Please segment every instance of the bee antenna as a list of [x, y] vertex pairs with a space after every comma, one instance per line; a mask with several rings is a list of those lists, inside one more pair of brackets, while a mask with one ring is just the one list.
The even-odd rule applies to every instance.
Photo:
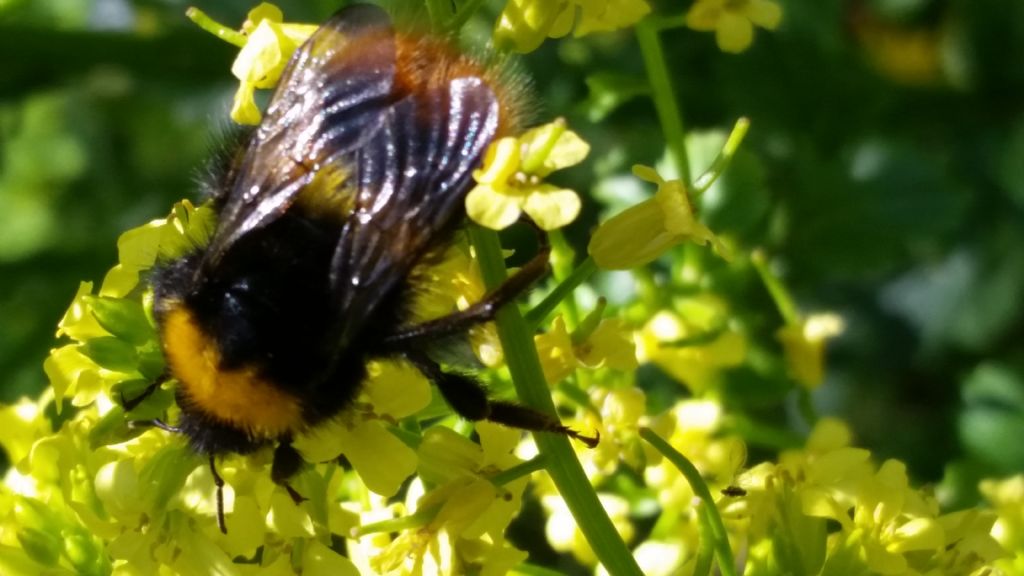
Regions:
[[223, 534], [227, 534], [227, 529], [224, 511], [224, 497], [223, 490], [225, 483], [223, 479], [216, 470], [214, 454], [209, 454], [209, 465], [216, 488], [217, 521], [219, 529]]

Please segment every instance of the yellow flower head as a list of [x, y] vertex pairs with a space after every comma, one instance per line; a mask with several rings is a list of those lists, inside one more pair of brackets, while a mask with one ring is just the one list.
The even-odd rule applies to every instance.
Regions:
[[231, 111], [231, 119], [239, 124], [254, 125], [261, 121], [261, 114], [255, 102], [254, 93], [256, 88], [266, 89], [274, 87], [294, 51], [317, 29], [317, 25], [283, 23], [283, 15], [280, 9], [270, 3], [262, 3], [249, 12], [239, 33], [213, 21], [196, 8], [190, 9], [189, 16], [201, 26], [241, 48], [231, 68], [232, 73], [240, 82]]
[[638, 267], [651, 262], [676, 245], [689, 241], [702, 245], [710, 243], [719, 255], [728, 258], [728, 252], [725, 246], [708, 228], [698, 221], [684, 184], [681, 180], [665, 180], [652, 168], [637, 164], [632, 171], [637, 177], [657, 185], [657, 192], [653, 198], [631, 207], [603, 223], [593, 234], [588, 249], [597, 264], [604, 269], [628, 269]]
[[771, 30], [775, 29], [781, 21], [783, 11], [773, 0], [697, 0], [691, 7], [686, 16], [686, 25], [694, 30], [703, 31], [715, 31], [718, 46], [723, 52], [738, 53], [744, 51], [751, 45], [753, 38], [753, 29], [755, 25]]
[[787, 365], [791, 375], [797, 382], [809, 389], [817, 388], [824, 380], [824, 360], [825, 346], [828, 340], [842, 333], [843, 329], [843, 320], [835, 314], [819, 314], [810, 316], [794, 324], [786, 325], [777, 332], [776, 336], [782, 344]]
[[493, 142], [487, 151], [482, 168], [473, 173], [478, 185], [471, 190], [466, 199], [466, 210], [472, 220], [491, 229], [500, 230], [512, 225], [524, 211], [541, 229], [552, 230], [567, 225], [575, 219], [581, 207], [580, 197], [575, 192], [542, 182], [551, 172], [577, 164], [583, 160], [589, 152], [589, 145], [566, 127], [564, 120], [560, 120], [529, 130], [518, 138], [506, 137]]
[[574, 36], [580, 37], [591, 33], [616, 30], [633, 25], [651, 11], [645, 0], [509, 0], [499, 19], [494, 34], [495, 42], [510, 45], [517, 51], [523, 53], [534, 51], [547, 38], [558, 38], [566, 35], [575, 28]]

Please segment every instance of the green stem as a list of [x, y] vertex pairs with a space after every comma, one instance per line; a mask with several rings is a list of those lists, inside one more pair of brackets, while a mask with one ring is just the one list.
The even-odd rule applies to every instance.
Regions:
[[217, 22], [201, 10], [195, 7], [189, 7], [186, 11], [186, 16], [202, 29], [238, 47], [243, 47], [247, 41], [246, 35]]
[[809, 390], [801, 387], [798, 391], [798, 405], [801, 415], [809, 427], [813, 428], [819, 418], [816, 410], [813, 404], [813, 400]]
[[725, 144], [708, 169], [693, 182], [694, 194], [699, 195], [707, 190], [725, 171], [746, 135], [750, 125], [749, 119], [742, 117], [736, 121]]
[[650, 429], [641, 427], [639, 434], [642, 438], [653, 446], [679, 470], [687, 480], [696, 496], [701, 499], [706, 513], [710, 529], [710, 533], [702, 533], [702, 537], [709, 537], [713, 540], [720, 571], [725, 576], [736, 576], [735, 562], [731, 549], [725, 527], [710, 491], [698, 470], [688, 459]]
[[534, 472], [544, 469], [546, 465], [544, 456], [540, 455], [514, 466], [494, 475], [490, 480], [495, 486], [502, 486], [520, 478], [531, 474]]
[[597, 272], [598, 268], [592, 258], [588, 257], [551, 291], [545, 298], [525, 315], [525, 320], [531, 333], [544, 323], [552, 312], [580, 285]]
[[[550, 260], [553, 278], [560, 283], [570, 277], [575, 269], [576, 252], [560, 230], [553, 230], [546, 233], [551, 245], [551, 253]], [[560, 307], [567, 324], [568, 330], [572, 330], [577, 326], [579, 319], [579, 313], [574, 292], [568, 292], [560, 302]]]
[[761, 278], [763, 283], [774, 301], [786, 325], [796, 325], [800, 320], [800, 315], [793, 299], [789, 292], [780, 280], [769, 268], [765, 254], [762, 250], [755, 250], [751, 256], [751, 261]]
[[467, 0], [457, 11], [447, 24], [447, 32], [454, 34], [458, 32], [475, 13], [484, 2], [484, 0]]
[[685, 130], [681, 112], [678, 106], [659, 37], [659, 30], [656, 24], [647, 19], [636, 25], [636, 34], [645, 64], [655, 106], [668, 148], [681, 180], [688, 185], [691, 181], [689, 163], [685, 146]]
[[[693, 576], [707, 576], [711, 572], [715, 551], [712, 538], [701, 538], [698, 549], [694, 565]], [[701, 534], [712, 534], [712, 529], [710, 517], [705, 507], [701, 506], [697, 512], [697, 516], [699, 528]]]
[[372, 523], [359, 527], [355, 531], [355, 537], [361, 537], [370, 534], [388, 532], [399, 532], [404, 530], [423, 527], [430, 523], [437, 515], [441, 508], [441, 502], [436, 504], [418, 509], [414, 514]]
[[412, 431], [408, 430], [396, 425], [388, 426], [388, 430], [408, 447], [413, 450], [417, 450], [422, 440], [422, 436]]
[[[600, 561], [612, 576], [642, 575], [629, 549], [619, 535], [604, 509], [573, 451], [566, 436], [548, 433], [534, 433], [534, 438], [540, 452], [545, 458], [546, 469], [567, 505], [581, 531]], [[547, 414], [557, 417], [553, 401], [545, 380], [528, 325], [516, 306], [507, 306], [498, 312], [496, 321], [507, 364], [519, 397], [524, 404]], [[489, 289], [495, 288], [507, 278], [500, 242], [496, 233], [474, 225], [470, 227], [469, 234], [479, 260], [482, 276]]]

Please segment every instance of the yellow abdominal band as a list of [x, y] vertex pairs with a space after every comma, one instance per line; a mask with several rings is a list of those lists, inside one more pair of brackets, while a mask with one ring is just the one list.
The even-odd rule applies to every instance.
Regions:
[[180, 306], [171, 310], [164, 318], [162, 333], [164, 351], [171, 374], [178, 380], [187, 406], [205, 413], [209, 417], [243, 431], [257, 439], [275, 439], [301, 429], [302, 413], [298, 399], [260, 377], [254, 368], [221, 370], [219, 346], [202, 331], [189, 310]]

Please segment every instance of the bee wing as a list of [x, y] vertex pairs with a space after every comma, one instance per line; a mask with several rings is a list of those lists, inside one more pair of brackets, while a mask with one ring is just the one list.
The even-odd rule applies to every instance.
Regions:
[[[364, 145], [380, 128], [384, 120], [383, 112], [391, 105], [396, 55], [394, 36], [388, 15], [376, 5], [356, 4], [342, 9], [320, 27], [295, 53], [283, 73], [263, 121], [252, 138], [233, 187], [221, 211], [218, 229], [205, 254], [204, 269], [208, 270], [217, 263], [237, 240], [253, 230], [266, 225], [284, 213], [300, 193], [319, 174], [334, 171], [336, 180], [348, 179], [343, 169], [351, 164], [352, 152]], [[354, 186], [334, 186], [333, 194], [350, 194]]]
[[461, 221], [464, 200], [472, 184], [472, 172], [497, 131], [499, 116], [498, 102], [493, 92], [479, 77], [465, 77], [451, 80], [448, 85], [411, 94], [389, 110], [381, 127], [357, 154], [358, 190], [355, 210], [344, 225], [332, 262], [330, 281], [338, 302], [339, 342], [343, 347], [356, 335], [367, 318], [408, 275], [424, 254]]

